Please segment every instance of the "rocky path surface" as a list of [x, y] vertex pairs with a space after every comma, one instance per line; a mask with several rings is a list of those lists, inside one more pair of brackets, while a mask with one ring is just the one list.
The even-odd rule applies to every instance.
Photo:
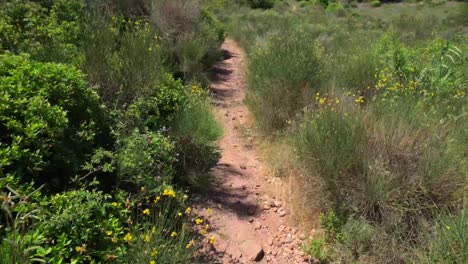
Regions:
[[243, 52], [234, 41], [228, 39], [222, 46], [224, 53], [224, 60], [217, 63], [214, 68], [215, 76], [211, 89], [218, 119], [224, 126], [224, 136], [220, 143], [221, 158], [212, 172], [215, 178], [215, 182], [206, 199], [200, 200], [194, 207], [196, 213], [205, 219], [202, 225], [209, 224], [210, 231], [207, 235], [207, 240], [216, 241], [213, 245], [205, 247], [206, 253], [211, 256], [215, 262], [224, 263], [274, 263], [281, 264], [304, 263], [311, 263], [303, 254], [300, 247], [306, 237], [288, 224], [286, 220], [289, 213], [288, 206], [282, 201], [265, 195], [265, 187], [268, 183], [269, 177], [263, 174], [263, 165], [256, 152], [254, 144], [242, 136], [241, 129], [247, 123], [251, 116], [248, 109], [243, 102], [245, 95], [245, 68], [246, 59]]

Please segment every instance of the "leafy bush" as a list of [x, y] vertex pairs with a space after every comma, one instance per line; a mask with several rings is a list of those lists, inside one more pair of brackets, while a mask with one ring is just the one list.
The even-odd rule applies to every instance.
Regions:
[[374, 7], [380, 7], [381, 6], [381, 2], [378, 0], [374, 0], [370, 2], [371, 6]]
[[33, 59], [43, 61], [66, 62], [78, 62], [80, 55], [79, 49], [80, 43], [80, 18], [83, 14], [84, 10], [84, 2], [80, 0], [64, 1], [66, 0], [50, 1], [33, 1], [15, 0], [13, 1], [4, 1], [0, 4], [1, 8], [0, 15], [0, 51], [4, 52], [7, 51], [17, 54], [22, 53], [29, 53]]
[[81, 72], [73, 67], [60, 64], [33, 62], [26, 56], [1, 55], [0, 60], [1, 95], [0, 120], [0, 153], [1, 167], [4, 174], [12, 174], [26, 182], [33, 180], [40, 183], [48, 183], [56, 187], [63, 187], [69, 182], [70, 178], [79, 172], [84, 162], [92, 153], [95, 147], [106, 146], [110, 138], [106, 111], [100, 103], [96, 94], [88, 88]]
[[215, 119], [211, 109], [209, 98], [201, 92], [201, 88], [197, 85], [192, 86], [192, 93], [188, 98], [187, 106], [180, 112], [176, 116], [172, 134], [175, 139], [175, 143], [178, 155], [177, 170], [178, 171], [176, 181], [184, 184], [188, 184], [197, 187], [201, 187], [206, 186], [209, 181], [209, 169], [215, 164], [218, 159], [218, 152], [215, 143], [222, 135], [222, 129]]
[[176, 159], [175, 149], [172, 143], [169, 139], [160, 134], [149, 132], [142, 134], [136, 129], [130, 136], [124, 138], [118, 143], [119, 145], [117, 152], [117, 168], [118, 178], [121, 183], [121, 188], [135, 191], [143, 187], [152, 190], [157, 190], [165, 182], [171, 182], [174, 175], [174, 166]]
[[152, 260], [164, 263], [170, 259], [178, 263], [185, 262], [192, 258], [193, 248], [187, 247], [191, 239], [196, 238], [187, 225], [190, 215], [186, 213], [179, 216], [180, 211], [186, 211], [185, 203], [186, 199], [183, 195], [166, 186], [165, 190], [148, 192], [142, 191], [135, 195], [122, 192], [111, 195], [96, 191], [79, 190], [64, 192], [48, 197], [42, 197], [18, 194], [11, 198], [12, 203], [4, 203], [2, 213], [6, 208], [9, 212], [20, 214], [11, 220], [0, 232], [2, 240], [0, 251], [0, 263], [9, 263], [34, 261], [50, 263], [87, 263], [100, 262], [127, 263], [144, 259], [148, 262]]

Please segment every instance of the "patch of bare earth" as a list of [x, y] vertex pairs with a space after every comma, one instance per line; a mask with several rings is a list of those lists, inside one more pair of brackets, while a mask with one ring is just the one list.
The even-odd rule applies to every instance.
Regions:
[[[224, 127], [224, 136], [220, 142], [221, 157], [217, 165], [213, 168], [212, 173], [215, 179], [215, 184], [208, 192], [207, 198], [199, 201], [194, 207], [196, 213], [204, 217], [211, 228], [206, 239], [214, 237], [217, 241], [213, 245], [205, 247], [205, 253], [217, 262], [222, 263], [276, 263], [280, 264], [293, 263], [312, 263], [302, 252], [301, 247], [305, 238], [297, 229], [288, 225], [286, 219], [291, 212], [284, 200], [266, 195], [268, 182], [272, 182], [268, 176], [263, 174], [264, 170], [263, 165], [252, 142], [241, 136], [241, 132], [239, 128], [247, 124], [252, 119], [248, 109], [243, 102], [245, 95], [245, 68], [246, 59], [243, 52], [234, 41], [229, 39], [223, 44], [224, 60], [217, 63], [214, 68], [215, 76], [211, 89], [218, 119]], [[206, 208], [211, 208], [212, 212], [207, 211]]]

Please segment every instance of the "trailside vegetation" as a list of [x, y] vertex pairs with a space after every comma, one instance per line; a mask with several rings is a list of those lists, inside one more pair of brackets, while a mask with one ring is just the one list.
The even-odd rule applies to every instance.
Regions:
[[261, 135], [280, 147], [271, 157], [275, 171], [294, 170], [301, 186], [296, 186], [298, 203], [313, 213], [319, 205], [322, 236], [314, 236], [304, 250], [325, 263], [467, 263], [466, 222], [467, 138], [466, 113], [468, 85], [467, 72], [468, 68], [466, 22], [467, 4], [454, 2], [436, 4], [432, 2], [387, 4], [350, 4], [328, 1], [281, 1], [268, 10], [251, 9], [248, 5], [233, 9], [232, 4], [221, 1], [211, 1], [211, 7], [226, 24], [229, 32], [246, 50], [248, 55], [248, 88], [246, 101], [255, 117]]
[[0, 1], [0, 263], [188, 263], [194, 261], [194, 253], [204, 237], [194, 231], [188, 191], [207, 184], [209, 167], [217, 160], [216, 140], [221, 136], [222, 130], [213, 117], [205, 88], [208, 84], [207, 71], [219, 55], [218, 49], [224, 38], [224, 31], [219, 21], [197, 1], [175, 0], [143, 1], [25, 0]]

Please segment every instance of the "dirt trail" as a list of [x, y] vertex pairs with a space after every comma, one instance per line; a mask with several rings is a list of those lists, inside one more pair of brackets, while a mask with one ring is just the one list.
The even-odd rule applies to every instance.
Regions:
[[[211, 88], [218, 118], [224, 127], [224, 136], [220, 143], [221, 157], [217, 165], [212, 172], [215, 178], [216, 184], [209, 192], [208, 198], [201, 201], [195, 206], [197, 213], [205, 217], [209, 223], [211, 231], [207, 236], [217, 238], [214, 246], [205, 249], [209, 255], [221, 263], [249, 263], [253, 262], [282, 264], [289, 263], [309, 263], [304, 258], [299, 246], [304, 238], [297, 229], [289, 227], [286, 220], [289, 213], [287, 205], [282, 201], [271, 198], [265, 195], [265, 187], [268, 179], [267, 175], [263, 175], [263, 165], [255, 150], [255, 146], [241, 135], [241, 128], [251, 119], [249, 111], [243, 102], [245, 95], [245, 79], [244, 68], [246, 60], [244, 53], [233, 40], [228, 39], [222, 46], [224, 53], [224, 60], [217, 63], [214, 70], [216, 76]], [[211, 208], [212, 212], [207, 212], [206, 208]]]

